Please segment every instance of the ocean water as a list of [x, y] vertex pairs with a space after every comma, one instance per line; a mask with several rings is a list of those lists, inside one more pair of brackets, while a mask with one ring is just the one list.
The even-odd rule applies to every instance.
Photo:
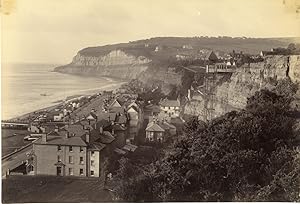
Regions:
[[112, 89], [123, 83], [119, 81], [104, 77], [93, 77], [79, 76], [52, 72], [55, 66], [56, 65], [42, 64], [4, 64], [2, 67], [1, 79], [2, 91], [1, 89], [2, 104], [1, 111], [2, 109], [1, 119], [10, 119], [32, 111], [47, 107], [53, 105], [55, 105], [58, 100], [62, 100], [69, 96], [80, 94], [84, 95], [96, 93], [100, 90]]

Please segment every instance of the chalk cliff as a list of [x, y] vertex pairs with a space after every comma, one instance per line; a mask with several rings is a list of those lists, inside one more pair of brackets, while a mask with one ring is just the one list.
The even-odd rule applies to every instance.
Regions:
[[106, 76], [125, 79], [132, 79], [137, 77], [140, 73], [144, 71], [148, 68], [148, 64], [151, 60], [143, 56], [138, 56], [138, 57], [128, 54], [121, 50], [113, 50], [106, 54], [98, 56], [89, 56], [80, 54], [80, 52], [75, 56], [70, 64], [55, 68], [54, 71], [71, 74], [90, 75], [102, 76]]
[[[277, 56], [267, 57], [264, 62], [250, 64], [250, 67], [246, 66], [239, 68], [227, 81], [222, 83], [215, 87], [212, 96], [205, 98], [200, 95], [196, 100], [188, 101], [184, 108], [185, 114], [198, 115], [202, 119], [206, 119], [207, 113], [210, 112], [212, 118], [219, 116], [231, 110], [238, 110], [244, 108], [247, 102], [247, 98], [253, 95], [257, 91], [265, 88], [271, 90], [275, 88], [279, 80], [289, 78], [295, 83], [300, 82], [300, 56], [296, 55], [288, 56], [281, 56]], [[296, 95], [296, 102], [299, 102], [300, 98], [300, 91]], [[209, 111], [205, 108], [208, 107]]]

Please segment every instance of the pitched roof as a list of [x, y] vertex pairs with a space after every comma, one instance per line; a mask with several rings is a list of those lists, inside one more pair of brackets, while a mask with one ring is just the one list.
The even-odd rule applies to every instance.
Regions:
[[125, 113], [125, 111], [123, 107], [110, 107], [109, 110], [110, 113]]
[[96, 123], [96, 128], [94, 129], [99, 130], [100, 127], [105, 128], [110, 126], [111, 124], [112, 123], [107, 120], [103, 119], [97, 122]]
[[160, 105], [162, 106], [171, 107], [179, 107], [180, 105], [179, 101], [177, 100], [173, 100], [163, 99], [165, 100], [161, 101]]
[[121, 107], [123, 104], [121, 100], [120, 99], [116, 99], [111, 103], [110, 107]]
[[111, 127], [115, 130], [113, 131], [124, 131], [127, 129], [119, 124], [115, 124]]
[[78, 122], [74, 123], [77, 125], [81, 125], [86, 128], [92, 129], [94, 124], [97, 122], [93, 121], [89, 121], [85, 119], [83, 120], [82, 120]]
[[98, 114], [98, 120], [105, 119], [106, 120], [115, 121], [116, 119], [116, 117], [117, 113], [107, 113], [101, 112], [101, 114]]
[[208, 60], [218, 60], [218, 58], [216, 54], [212, 51], [211, 51], [206, 55], [205, 59]]
[[134, 110], [135, 112], [139, 112], [139, 111], [136, 106], [132, 106], [128, 108], [127, 111], [128, 112], [130, 112], [130, 110]]
[[93, 142], [95, 143], [89, 144], [88, 149], [91, 150], [96, 150], [100, 151], [106, 147], [106, 145], [98, 142]]
[[40, 127], [45, 128], [45, 133], [49, 133], [55, 130], [56, 126], [57, 125], [43, 125]]
[[107, 131], [104, 131], [103, 134], [100, 134], [100, 138], [96, 141], [102, 142], [100, 143], [108, 144], [112, 143], [115, 139], [111, 133]]
[[146, 130], [146, 131], [157, 132], [164, 132], [165, 130], [156, 123], [152, 122], [151, 122], [149, 123], [148, 124]]
[[61, 130], [67, 130], [65, 131], [69, 132], [70, 135], [79, 136], [79, 137], [85, 134], [86, 132], [86, 130], [84, 130], [82, 125], [78, 124], [73, 124], [71, 125], [66, 126]]
[[132, 144], [127, 144], [121, 149], [133, 152], [137, 149], [137, 146]]
[[82, 137], [71, 137], [67, 138], [59, 136], [47, 136], [47, 141], [45, 142], [42, 141], [42, 138], [40, 138], [33, 142], [35, 144], [55, 145], [59, 145], [76, 146], [87, 146], [87, 144], [80, 138]]
[[97, 119], [97, 115], [95, 113], [91, 112], [87, 117], [86, 119], [89, 120], [96, 120]]
[[122, 155], [126, 154], [126, 152], [125, 151], [118, 148], [117, 148], [113, 150], [115, 151], [113, 152], [115, 152]]

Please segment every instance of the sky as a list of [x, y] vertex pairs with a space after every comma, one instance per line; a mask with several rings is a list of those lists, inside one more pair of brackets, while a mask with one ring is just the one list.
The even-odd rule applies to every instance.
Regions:
[[69, 63], [80, 49], [91, 46], [97, 46], [162, 36], [182, 36], [186, 37], [201, 36], [230, 36], [235, 37], [239, 36], [254, 37], [300, 37], [300, 18], [296, 16], [295, 7], [300, 4], [299, 0], [3, 0], [10, 4], [2, 5], [1, 24], [1, 57], [3, 62], [26, 62], [64, 64]]

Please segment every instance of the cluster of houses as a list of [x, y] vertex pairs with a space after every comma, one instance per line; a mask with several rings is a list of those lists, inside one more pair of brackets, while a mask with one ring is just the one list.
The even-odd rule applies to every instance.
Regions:
[[38, 123], [57, 122], [63, 122], [66, 116], [68, 116], [75, 110], [81, 107], [85, 104], [87, 103], [95, 97], [96, 96], [91, 96], [87, 97], [83, 96], [77, 99], [69, 100], [68, 102], [64, 102], [64, 103], [58, 106], [54, 109], [50, 111], [45, 112], [45, 111], [40, 113], [40, 114], [35, 116], [32, 120], [33, 122]]
[[97, 112], [92, 110], [88, 116], [74, 123], [67, 123], [63, 126], [59, 128], [57, 126], [47, 133], [44, 127], [39, 127], [31, 126], [31, 131], [42, 132], [41, 137], [33, 142], [34, 162], [34, 171], [36, 175], [58, 175], [62, 176], [66, 175], [100, 177], [102, 169], [103, 161], [112, 154], [124, 155], [135, 150], [138, 147], [134, 145], [127, 138], [127, 130], [128, 126], [137, 124], [142, 118], [142, 111], [141, 104], [136, 101], [123, 101], [120, 99], [115, 99], [109, 107], [107, 112]]
[[[105, 159], [110, 157], [115, 154], [118, 155], [125, 155], [135, 151], [138, 148], [128, 136], [130, 127], [138, 125], [144, 118], [143, 106], [142, 102], [135, 100], [124, 100], [124, 96], [114, 99], [110, 104], [105, 112], [99, 112], [92, 110], [89, 115], [77, 121], [71, 122], [66, 122], [62, 125], [43, 126], [35, 122], [31, 123], [29, 130], [34, 134], [40, 134], [39, 138], [33, 142], [33, 167], [35, 176], [36, 175], [82, 176], [89, 177], [101, 177], [103, 174], [103, 164]], [[171, 100], [163, 99], [160, 103], [156, 110], [153, 110], [149, 118], [149, 122], [145, 130], [147, 142], [165, 142], [170, 137], [176, 135], [176, 127], [171, 124], [171, 120], [179, 117], [180, 111], [180, 104], [178, 100]]]

